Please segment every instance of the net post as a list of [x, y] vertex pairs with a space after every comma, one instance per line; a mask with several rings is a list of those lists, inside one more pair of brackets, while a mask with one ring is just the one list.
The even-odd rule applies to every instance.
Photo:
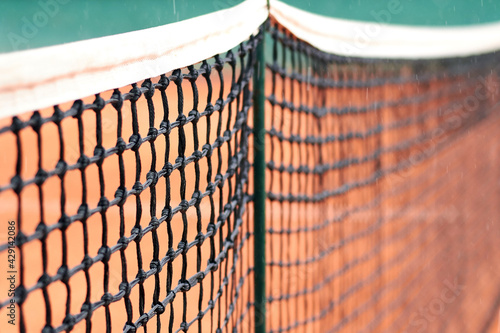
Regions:
[[256, 59], [253, 83], [253, 134], [254, 138], [253, 143], [254, 165], [253, 169], [254, 211], [254, 277], [255, 319], [255, 333], [264, 333], [266, 329], [266, 289], [265, 284], [266, 280], [265, 241], [265, 203], [266, 199], [265, 184], [265, 170], [266, 166], [265, 159], [265, 71], [265, 38], [264, 33], [265, 29], [263, 24], [260, 30], [261, 38], [258, 42], [256, 53]]

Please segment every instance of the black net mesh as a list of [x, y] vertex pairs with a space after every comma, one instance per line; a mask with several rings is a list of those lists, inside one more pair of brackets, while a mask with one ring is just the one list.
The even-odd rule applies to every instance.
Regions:
[[[257, 35], [226, 54], [125, 88], [99, 94], [94, 98], [35, 112], [25, 117], [15, 117], [0, 132], [3, 147], [12, 147], [12, 154], [6, 157], [0, 190], [3, 202], [12, 207], [2, 213], [2, 218], [16, 221], [16, 270], [19, 274], [14, 300], [19, 305], [18, 330], [22, 332], [101, 331], [134, 332], [140, 327], [160, 332], [233, 330], [247, 325], [252, 264], [249, 243], [252, 230], [247, 211], [249, 162], [248, 157], [248, 117], [252, 102], [251, 88], [255, 48], [261, 37]], [[2, 296], [1, 308], [5, 308], [11, 301]], [[3, 253], [8, 252], [9, 244], [3, 243], [0, 248]]]
[[[499, 221], [490, 219], [499, 212], [500, 193], [497, 185], [490, 186], [488, 179], [499, 180], [497, 144], [485, 146], [485, 137], [478, 133], [488, 133], [488, 143], [500, 122], [498, 115], [498, 55], [490, 55], [455, 59], [414, 61], [353, 59], [326, 54], [299, 40], [285, 29], [275, 26], [270, 29], [272, 54], [268, 54], [266, 126], [267, 190], [267, 230], [268, 332], [436, 332], [481, 331], [494, 315], [500, 290], [494, 283], [499, 277], [484, 255], [500, 246], [493, 244], [500, 234]], [[484, 278], [477, 285], [475, 275], [479, 267]], [[480, 307], [474, 300], [479, 297], [485, 301]]]

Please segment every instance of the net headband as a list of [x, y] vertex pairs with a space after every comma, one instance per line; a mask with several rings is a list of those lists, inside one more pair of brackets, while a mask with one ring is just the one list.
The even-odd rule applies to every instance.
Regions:
[[[494, 23], [463, 27], [417, 27], [389, 24], [391, 12], [387, 10], [383, 13], [375, 13], [373, 18], [380, 22], [366, 22], [332, 18], [314, 14], [298, 9], [276, 0], [270, 0], [270, 14], [279, 23], [300, 39], [325, 52], [343, 56], [363, 58], [388, 59], [431, 59], [464, 57], [489, 53], [500, 49], [500, 23]], [[393, 14], [399, 9], [394, 8]]]
[[257, 31], [259, 26], [268, 18], [268, 8], [265, 0], [248, 0], [234, 7], [179, 22], [137, 31], [54, 46], [0, 55], [0, 117], [6, 117], [74, 100], [143, 80], [149, 77], [155, 77], [175, 69], [185, 67], [231, 49]]
[[337, 19], [316, 15], [297, 9], [275, 0], [271, 0], [269, 11], [265, 0], [248, 0], [234, 7], [187, 20], [158, 27], [71, 43], [0, 55], [0, 117], [7, 117], [69, 101], [119, 87], [196, 63], [232, 48], [255, 32], [269, 16], [301, 39], [323, 51], [343, 56], [366, 58], [401, 59], [425, 59], [459, 57], [487, 53], [500, 49], [500, 23], [466, 27], [429, 28], [425, 27], [411, 27]]

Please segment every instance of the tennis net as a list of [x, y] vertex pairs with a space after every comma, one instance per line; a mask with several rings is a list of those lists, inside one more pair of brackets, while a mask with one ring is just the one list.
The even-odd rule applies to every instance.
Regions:
[[[2, 168], [0, 176], [1, 223], [0, 260], [9, 265], [1, 282], [9, 293], [0, 297], [1, 330], [9, 332], [213, 332], [419, 332], [492, 331], [500, 304], [500, 292], [494, 254], [500, 250], [499, 91], [498, 42], [489, 45], [485, 40], [498, 31], [498, 26], [463, 49], [456, 32], [436, 30], [408, 46], [406, 40], [424, 31], [384, 26], [385, 33], [361, 44], [337, 33], [362, 23], [334, 21], [302, 12], [273, 0], [269, 9], [264, 3], [248, 1], [234, 8], [157, 29], [3, 56], [2, 62], [40, 58], [30, 74], [18, 71], [0, 81], [0, 94], [4, 117], [0, 121]], [[75, 52], [61, 61], [53, 74], [40, 70], [55, 53]], [[113, 54], [90, 65], [79, 62], [101, 47]], [[142, 41], [145, 46], [125, 55], [114, 49], [132, 39]], [[328, 31], [323, 33], [307, 24], [313, 20]], [[210, 26], [202, 37], [192, 26]]]
[[[498, 125], [498, 86], [497, 55], [422, 61], [359, 59], [340, 57], [322, 52], [299, 40], [287, 30], [277, 25], [271, 28], [273, 56], [267, 67], [268, 86], [266, 111], [267, 211], [266, 227], [268, 332], [356, 332], [481, 331], [498, 308], [498, 289], [493, 283], [498, 275], [485, 266], [490, 259], [485, 259], [499, 233], [498, 222], [490, 219], [494, 211], [498, 211], [498, 172], [494, 170], [498, 162], [498, 146], [485, 143]], [[475, 285], [476, 264], [486, 279]], [[474, 300], [480, 294], [489, 300], [479, 307]], [[493, 178], [497, 184], [491, 185], [488, 178]]]

